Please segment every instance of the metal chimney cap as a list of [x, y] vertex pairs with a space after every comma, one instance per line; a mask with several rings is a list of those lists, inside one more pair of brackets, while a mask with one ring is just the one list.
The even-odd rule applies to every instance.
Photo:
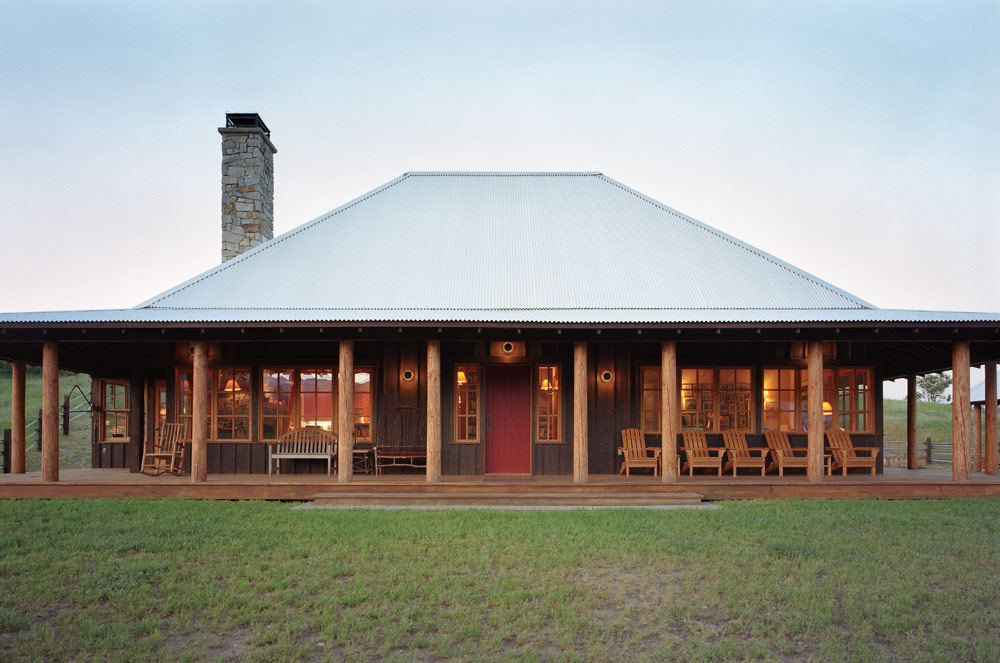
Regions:
[[259, 128], [269, 139], [270, 133], [268, 128], [261, 118], [258, 113], [240, 113], [226, 112], [226, 127], [251, 128]]

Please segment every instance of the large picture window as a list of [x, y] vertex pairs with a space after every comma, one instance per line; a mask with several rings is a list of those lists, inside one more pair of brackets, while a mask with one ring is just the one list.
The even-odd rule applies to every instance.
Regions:
[[[338, 402], [337, 369], [333, 367], [312, 367], [308, 368], [267, 368], [262, 371], [261, 404], [261, 425], [260, 440], [273, 441], [292, 428], [315, 426], [338, 434]], [[355, 374], [353, 419], [356, 441], [367, 442], [371, 440], [372, 418], [372, 370], [368, 367], [355, 367]]]
[[[750, 432], [754, 431], [753, 382], [753, 369], [740, 367], [714, 367], [708, 368], [691, 367], [680, 369], [680, 409], [682, 429], [716, 432], [735, 430]], [[643, 432], [647, 434], [657, 434], [661, 432], [661, 398], [660, 367], [645, 366], [640, 368], [640, 418]]]
[[456, 366], [456, 372], [455, 391], [456, 395], [455, 412], [455, 443], [476, 443], [480, 442], [479, 429], [479, 366], [472, 364]]
[[561, 382], [560, 367], [555, 365], [537, 367], [536, 398], [536, 441], [542, 443], [556, 443], [562, 441], [561, 410]]
[[[250, 441], [250, 403], [251, 393], [250, 370], [246, 368], [222, 367], [217, 369], [209, 369], [206, 376], [209, 396], [208, 428], [210, 441]], [[186, 432], [189, 440], [193, 431], [193, 370], [184, 368], [177, 372], [177, 421], [187, 424]]]
[[[838, 428], [857, 433], [871, 432], [871, 400], [870, 396], [871, 368], [826, 368], [823, 375], [823, 408], [824, 430]], [[781, 430], [791, 432], [806, 432], [808, 428], [808, 370], [803, 368], [776, 368], [764, 370], [763, 397], [764, 415], [763, 430]]]
[[128, 437], [128, 381], [101, 380], [101, 407], [100, 428], [102, 441], [126, 441]]

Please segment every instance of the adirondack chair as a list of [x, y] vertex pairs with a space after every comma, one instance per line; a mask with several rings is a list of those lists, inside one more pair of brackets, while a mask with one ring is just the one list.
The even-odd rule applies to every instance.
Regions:
[[678, 471], [682, 473], [684, 468], [688, 468], [689, 476], [693, 476], [694, 467], [718, 468], [718, 475], [722, 477], [723, 463], [723, 457], [726, 449], [709, 448], [704, 431], [687, 430], [682, 432], [683, 449], [686, 458], [684, 466]]
[[426, 467], [427, 453], [426, 428], [426, 414], [424, 410], [411, 406], [396, 406], [387, 411], [380, 420], [376, 433], [375, 444], [373, 448], [376, 475], [380, 475], [383, 468], [400, 466], [415, 467]]
[[794, 449], [791, 444], [786, 431], [772, 431], [764, 432], [766, 443], [771, 450], [775, 460], [773, 464], [777, 464], [779, 476], [783, 477], [784, 468], [795, 468], [808, 469], [807, 449]]
[[326, 460], [328, 465], [328, 475], [331, 474], [337, 455], [337, 438], [334, 434], [319, 427], [310, 426], [287, 431], [276, 442], [269, 445], [268, 474], [272, 474], [272, 469], [276, 469], [280, 475], [280, 460], [297, 459], [313, 459]]
[[770, 450], [763, 448], [749, 448], [745, 433], [733, 430], [723, 431], [723, 438], [729, 460], [727, 467], [732, 467], [733, 477], [737, 476], [737, 471], [739, 467], [760, 468], [761, 476], [765, 475], [767, 463], [767, 456]]
[[161, 423], [159, 430], [159, 435], [154, 442], [145, 444], [140, 472], [154, 476], [169, 472], [176, 475], [182, 474], [182, 467], [186, 433], [186, 423]]
[[[654, 477], [658, 475], [660, 463], [661, 448], [647, 447], [642, 432], [638, 429], [630, 428], [621, 430], [622, 444], [619, 448], [623, 455], [623, 463], [619, 473], [625, 472], [628, 477], [632, 468], [652, 468]], [[652, 452], [652, 457], [648, 454]]]
[[[854, 446], [849, 434], [843, 429], [825, 431], [827, 444], [833, 457], [832, 471], [842, 467], [842, 472], [845, 477], [849, 468], [870, 468], [871, 476], [875, 476], [877, 457], [881, 450], [877, 447], [858, 447]], [[856, 451], [868, 451], [870, 456], [859, 456]]]

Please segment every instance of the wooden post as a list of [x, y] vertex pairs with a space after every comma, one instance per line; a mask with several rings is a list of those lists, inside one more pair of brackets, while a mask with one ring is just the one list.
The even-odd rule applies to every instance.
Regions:
[[11, 413], [11, 473], [16, 474], [25, 473], [25, 361], [13, 361], [12, 366], [12, 390]]
[[42, 481], [59, 481], [59, 406], [58, 399], [59, 389], [58, 342], [43, 342], [42, 357], [42, 410], [41, 465]]
[[953, 481], [969, 481], [971, 474], [970, 441], [971, 436], [970, 407], [970, 347], [968, 341], [955, 341], [952, 348], [953, 370], [952, 397], [952, 466]]
[[129, 454], [128, 458], [130, 474], [140, 472], [144, 440], [144, 412], [145, 408], [144, 389], [144, 380], [142, 376], [134, 374], [130, 376], [128, 388], [128, 416]]
[[933, 446], [931, 438], [927, 437], [925, 441], [926, 449], [926, 464], [929, 466], [932, 462], [933, 450]]
[[677, 406], [678, 402], [677, 379], [676, 342], [661, 342], [661, 446], [662, 480], [666, 483], [674, 482], [678, 479], [677, 456]]
[[588, 432], [587, 371], [587, 343], [583, 341], [574, 342], [574, 382], [573, 435], [573, 459], [574, 483], [584, 483], [588, 481]]
[[972, 436], [975, 460], [974, 465], [974, 469], [978, 472], [983, 471], [984, 467], [982, 436], [982, 406], [977, 404], [973, 407], [972, 430]]
[[193, 400], [192, 411], [191, 478], [192, 482], [207, 482], [207, 451], [209, 404], [208, 377], [208, 349], [207, 342], [199, 341], [192, 344], [194, 349], [192, 379]]
[[807, 416], [808, 420], [807, 457], [807, 477], [809, 482], [819, 482], [824, 480], [824, 430], [823, 407], [823, 346], [822, 341], [808, 341], [807, 387]]
[[350, 482], [353, 477], [354, 419], [354, 368], [353, 341], [347, 340], [341, 340], [339, 346], [338, 399], [338, 481], [343, 482]]
[[998, 441], [997, 412], [997, 361], [985, 363], [985, 468], [985, 472], [989, 474], [998, 474]]
[[913, 470], [917, 469], [917, 437], [917, 387], [915, 374], [907, 377], [907, 417], [906, 421], [907, 427], [907, 469]]
[[435, 483], [441, 479], [442, 451], [441, 385], [441, 374], [440, 341], [430, 339], [427, 343], [427, 455], [426, 481]]

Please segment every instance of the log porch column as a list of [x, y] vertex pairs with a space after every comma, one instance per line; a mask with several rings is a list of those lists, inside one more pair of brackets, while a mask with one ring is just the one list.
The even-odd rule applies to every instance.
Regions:
[[191, 474], [191, 482], [207, 482], [207, 441], [209, 434], [208, 425], [209, 407], [208, 362], [208, 344], [204, 341], [193, 342], [192, 397]]
[[917, 398], [916, 375], [910, 375], [907, 379], [907, 418], [906, 423], [907, 439], [906, 437], [907, 469], [912, 470], [917, 469]]
[[24, 361], [13, 361], [12, 366], [11, 436], [11, 473], [16, 474], [25, 473], [25, 382], [26, 369]]
[[952, 349], [953, 368], [952, 419], [952, 445], [953, 481], [969, 481], [971, 473], [970, 444], [971, 433], [970, 416], [970, 347], [968, 341], [954, 341]]
[[997, 416], [997, 361], [986, 362], [985, 369], [985, 448], [985, 472], [989, 474], [998, 474], [998, 439]]
[[59, 391], [58, 342], [44, 342], [42, 350], [42, 404], [41, 473], [43, 481], [59, 481], [59, 408], [58, 397]]
[[354, 419], [354, 365], [353, 340], [342, 340], [339, 345], [338, 396], [338, 482], [351, 482], [353, 477]]
[[440, 346], [439, 340], [428, 340], [427, 345], [427, 373], [428, 377], [427, 386], [427, 457], [426, 480], [430, 482], [440, 481], [442, 457], [441, 383]]
[[821, 482], [824, 478], [824, 430], [823, 407], [823, 346], [822, 341], [808, 341], [807, 387], [808, 443], [807, 454], [807, 477], [809, 482]]
[[973, 407], [972, 430], [972, 436], [974, 452], [974, 469], [978, 472], [983, 471], [984, 467], [982, 432], [982, 406], [977, 404]]
[[587, 357], [587, 343], [583, 341], [574, 342], [574, 387], [573, 426], [573, 469], [574, 483], [584, 483], [588, 481], [588, 448]]
[[661, 446], [662, 480], [666, 483], [676, 482], [678, 476], [677, 459], [677, 405], [676, 342], [661, 342]]

